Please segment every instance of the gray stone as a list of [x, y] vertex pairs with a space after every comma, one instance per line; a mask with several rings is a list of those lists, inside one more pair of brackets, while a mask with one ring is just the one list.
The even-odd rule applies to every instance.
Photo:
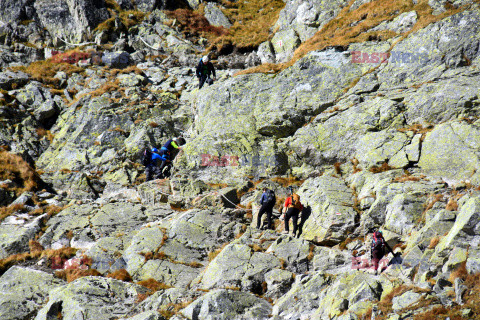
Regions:
[[147, 289], [141, 286], [108, 278], [96, 277], [84, 277], [74, 281], [69, 284], [50, 292], [48, 302], [38, 313], [34, 320], [46, 320], [60, 312], [65, 320], [82, 319], [90, 319], [94, 318], [101, 319], [111, 319], [123, 317], [134, 307], [141, 294], [145, 294]]
[[274, 27], [283, 30], [291, 29], [298, 33], [302, 42], [303, 42], [310, 38], [328, 22], [337, 16], [343, 6], [347, 5], [349, 1], [341, 0], [330, 1], [316, 0], [296, 0], [287, 2], [285, 8], [281, 11], [278, 19]]
[[12, 215], [6, 218], [0, 225], [0, 259], [3, 259], [13, 254], [27, 252], [28, 250], [28, 244], [29, 240], [33, 239], [40, 230], [42, 226], [42, 222], [46, 215], [42, 215], [37, 217], [33, 217], [27, 214], [23, 214], [19, 215]]
[[[302, 213], [302, 223], [304, 223], [302, 236], [306, 239], [327, 242], [338, 243], [345, 239], [348, 232], [353, 231], [357, 214], [353, 208], [353, 193], [341, 179], [329, 176], [307, 179], [299, 190], [300, 200], [306, 209]], [[304, 222], [304, 215], [307, 216], [310, 212], [310, 217]]]
[[408, 291], [401, 295], [402, 296], [394, 297], [392, 300], [393, 305], [392, 307], [395, 312], [399, 311], [405, 308], [413, 305], [419, 301], [422, 296], [422, 294], [411, 291]]
[[180, 311], [183, 316], [190, 320], [197, 319], [207, 319], [213, 317], [218, 320], [241, 319], [267, 319], [271, 311], [272, 307], [266, 300], [259, 298], [252, 294], [244, 292], [224, 290], [214, 290], [197, 299], [186, 308]]
[[301, 42], [297, 34], [294, 30], [290, 29], [284, 31], [280, 31], [275, 34], [271, 41], [273, 48], [275, 52], [275, 58], [277, 63], [281, 63], [289, 61], [293, 56], [295, 49], [299, 46]]
[[273, 48], [272, 44], [269, 40], [265, 42], [261, 43], [258, 48], [257, 54], [262, 64], [269, 63], [273, 63], [276, 61], [275, 56], [275, 52]]
[[0, 278], [0, 315], [1, 319], [10, 320], [23, 319], [30, 318], [35, 315], [37, 310], [49, 300], [49, 291], [61, 286], [63, 282], [49, 273], [27, 268], [13, 266], [4, 273]]
[[131, 59], [129, 53], [124, 51], [118, 51], [116, 52], [105, 52], [102, 56], [102, 62], [106, 65], [112, 68], [124, 68], [131, 64]]
[[385, 226], [386, 229], [403, 235], [410, 233], [417, 225], [417, 222], [423, 211], [424, 199], [418, 197], [418, 195], [410, 194], [400, 194], [395, 196], [392, 202], [387, 207]]
[[229, 21], [220, 9], [215, 4], [211, 2], [207, 2], [204, 9], [204, 15], [205, 17], [211, 25], [216, 26], [221, 26], [227, 29], [231, 27], [231, 23]]

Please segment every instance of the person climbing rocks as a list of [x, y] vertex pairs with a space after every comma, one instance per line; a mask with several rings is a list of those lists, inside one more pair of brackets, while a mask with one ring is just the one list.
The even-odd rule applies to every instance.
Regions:
[[149, 153], [146, 149], [144, 153], [144, 159], [146, 160], [142, 160], [143, 163], [146, 167], [145, 171], [146, 177], [146, 181], [149, 181], [154, 179], [158, 179], [162, 178], [162, 170], [161, 170], [158, 162], [161, 161], [162, 163], [168, 161], [168, 159], [160, 155], [158, 149], [156, 148], [152, 148]]
[[[199, 62], [197, 67], [196, 70], [196, 74], [199, 80], [199, 89], [201, 89], [206, 81], [211, 86], [216, 79], [216, 75], [215, 70], [208, 56], [204, 56]], [[213, 80], [210, 76], [211, 73], [213, 76]]]
[[287, 198], [284, 204], [284, 207], [286, 211], [285, 216], [285, 229], [283, 233], [288, 234], [289, 232], [289, 221], [292, 217], [293, 229], [293, 236], [297, 236], [296, 235], [298, 227], [298, 221], [299, 213], [303, 210], [303, 206], [300, 201], [300, 197], [298, 194], [294, 193], [292, 188], [290, 186], [290, 191], [291, 195]]
[[159, 167], [159, 169], [162, 174], [161, 175], [163, 179], [163, 173], [165, 166], [173, 161], [178, 153], [178, 152], [185, 143], [186, 142], [184, 138], [182, 137], [176, 137], [178, 138], [169, 139], [161, 148], [159, 154], [162, 157], [166, 159], [167, 160], [162, 161]]
[[[395, 256], [394, 252], [393, 251], [386, 241], [384, 240], [383, 235], [381, 231], [378, 230], [373, 233], [373, 237], [371, 245], [371, 261], [373, 262], [375, 270], [375, 274], [378, 274], [378, 269], [380, 260], [384, 257], [385, 253], [385, 249], [387, 249]], [[380, 272], [382, 271], [381, 269]]]
[[273, 208], [276, 202], [276, 199], [275, 192], [265, 187], [263, 189], [263, 193], [260, 201], [261, 207], [258, 214], [257, 219], [257, 229], [260, 229], [261, 225], [261, 219], [264, 213], [268, 214], [267, 215], [267, 224], [265, 228], [266, 229], [271, 229], [273, 225], [272, 222], [272, 216]]

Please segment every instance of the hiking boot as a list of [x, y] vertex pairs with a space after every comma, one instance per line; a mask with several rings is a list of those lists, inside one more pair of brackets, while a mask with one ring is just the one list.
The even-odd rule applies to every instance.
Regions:
[[282, 234], [287, 234], [288, 236], [289, 232], [289, 231], [284, 230], [283, 232], [282, 230]]

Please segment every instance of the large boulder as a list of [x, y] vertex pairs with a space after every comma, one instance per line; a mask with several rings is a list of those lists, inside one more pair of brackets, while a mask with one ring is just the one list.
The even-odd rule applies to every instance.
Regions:
[[211, 25], [216, 26], [221, 26], [227, 29], [231, 27], [231, 23], [230, 22], [223, 13], [220, 8], [218, 8], [215, 4], [211, 2], [207, 2], [207, 3], [204, 9], [204, 15], [205, 17]]
[[310, 38], [327, 23], [334, 18], [335, 18], [342, 8], [348, 4], [348, 1], [344, 0], [327, 1], [321, 0], [296, 0], [287, 2], [285, 8], [281, 11], [278, 19], [274, 27], [282, 31], [285, 30], [294, 30], [299, 36], [301, 41], [303, 42]]
[[48, 273], [32, 269], [14, 266], [9, 269], [0, 277], [0, 318], [6, 320], [13, 320], [31, 318], [35, 315], [38, 309], [48, 301], [49, 297], [49, 291], [61, 286], [64, 282]]
[[[354, 197], [353, 192], [341, 179], [330, 176], [322, 176], [322, 177], [307, 179], [297, 193], [300, 195], [302, 204], [306, 207], [302, 213], [302, 223], [304, 223], [302, 236], [306, 239], [321, 242], [327, 242], [338, 243], [345, 239], [349, 232], [353, 231], [357, 217], [357, 213], [354, 209]], [[307, 219], [304, 221], [304, 215]]]
[[244, 292], [225, 290], [213, 290], [196, 300], [186, 308], [180, 311], [183, 316], [190, 320], [197, 319], [201, 320], [214, 318], [219, 320], [242, 319], [268, 319], [271, 312], [271, 306], [267, 301], [252, 294]]
[[426, 136], [423, 142], [421, 154], [418, 165], [429, 175], [434, 177], [441, 178], [449, 183], [457, 183], [468, 179], [477, 185], [480, 181], [480, 174], [478, 169], [480, 168], [480, 159], [476, 151], [480, 145], [480, 130], [476, 124], [470, 124], [463, 122], [449, 122], [437, 126], [430, 132]]
[[28, 241], [34, 238], [35, 236], [41, 229], [43, 220], [47, 215], [43, 215], [38, 217], [33, 217], [28, 214], [18, 214], [16, 215], [12, 215], [4, 219], [0, 225], [0, 259], [3, 259], [13, 254], [20, 253], [28, 251]]
[[17, 22], [28, 19], [26, 14], [25, 9], [30, 0], [5, 0], [0, 3], [0, 21], [10, 24], [10, 23]]
[[91, 0], [57, 0], [51, 1], [39, 0], [34, 3], [36, 11], [41, 23], [48, 31], [53, 36], [68, 41], [80, 41], [85, 38], [89, 38], [94, 28], [101, 22], [109, 18], [109, 14], [105, 6], [104, 0], [97, 1]]
[[67, 285], [58, 288], [50, 292], [48, 303], [40, 310], [34, 320], [47, 320], [54, 316], [61, 314], [63, 319], [67, 320], [82, 319], [117, 319], [128, 314], [128, 313], [136, 304], [139, 298], [146, 293], [148, 289], [139, 285], [134, 284], [108, 278], [96, 277], [83, 277]]

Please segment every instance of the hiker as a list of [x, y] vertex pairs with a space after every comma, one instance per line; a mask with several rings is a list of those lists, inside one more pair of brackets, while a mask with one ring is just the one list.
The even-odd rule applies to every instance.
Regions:
[[[216, 74], [213, 65], [209, 60], [209, 56], [204, 56], [199, 62], [199, 63], [196, 69], [196, 74], [199, 80], [199, 88], [200, 90], [206, 81], [209, 85], [213, 85], [214, 80], [216, 80]], [[211, 77], [210, 79], [210, 74], [213, 74], [213, 80]]]
[[165, 159], [167, 159], [161, 163], [159, 168], [161, 173], [167, 164], [167, 162], [172, 161], [174, 160], [178, 152], [177, 151], [181, 150], [181, 146], [185, 144], [185, 139], [181, 137], [170, 139], [161, 147], [159, 154]]
[[[375, 270], [375, 274], [377, 274], [378, 269], [380, 260], [384, 257], [385, 253], [385, 248], [386, 248], [395, 256], [394, 252], [393, 251], [386, 241], [384, 240], [382, 232], [378, 230], [373, 233], [373, 239], [371, 245], [371, 259], [374, 265]], [[382, 271], [381, 269], [380, 272]]]
[[271, 229], [273, 225], [272, 222], [272, 214], [273, 208], [276, 202], [276, 197], [274, 191], [264, 187], [263, 189], [263, 193], [260, 201], [261, 207], [258, 214], [257, 219], [257, 229], [260, 229], [262, 215], [265, 213], [267, 214], [267, 224], [266, 229]]
[[293, 229], [293, 236], [295, 236], [297, 231], [298, 225], [298, 221], [299, 213], [303, 210], [303, 206], [300, 201], [300, 196], [293, 192], [292, 188], [290, 188], [291, 192], [291, 196], [287, 197], [284, 206], [286, 211], [285, 216], [285, 230], [283, 231], [284, 235], [289, 233], [289, 221], [292, 217]]
[[167, 163], [168, 159], [160, 155], [157, 148], [150, 149], [145, 150], [142, 162], [146, 167], [145, 173], [146, 175], [146, 182], [154, 179], [162, 179], [162, 170], [158, 164], [159, 161]]

